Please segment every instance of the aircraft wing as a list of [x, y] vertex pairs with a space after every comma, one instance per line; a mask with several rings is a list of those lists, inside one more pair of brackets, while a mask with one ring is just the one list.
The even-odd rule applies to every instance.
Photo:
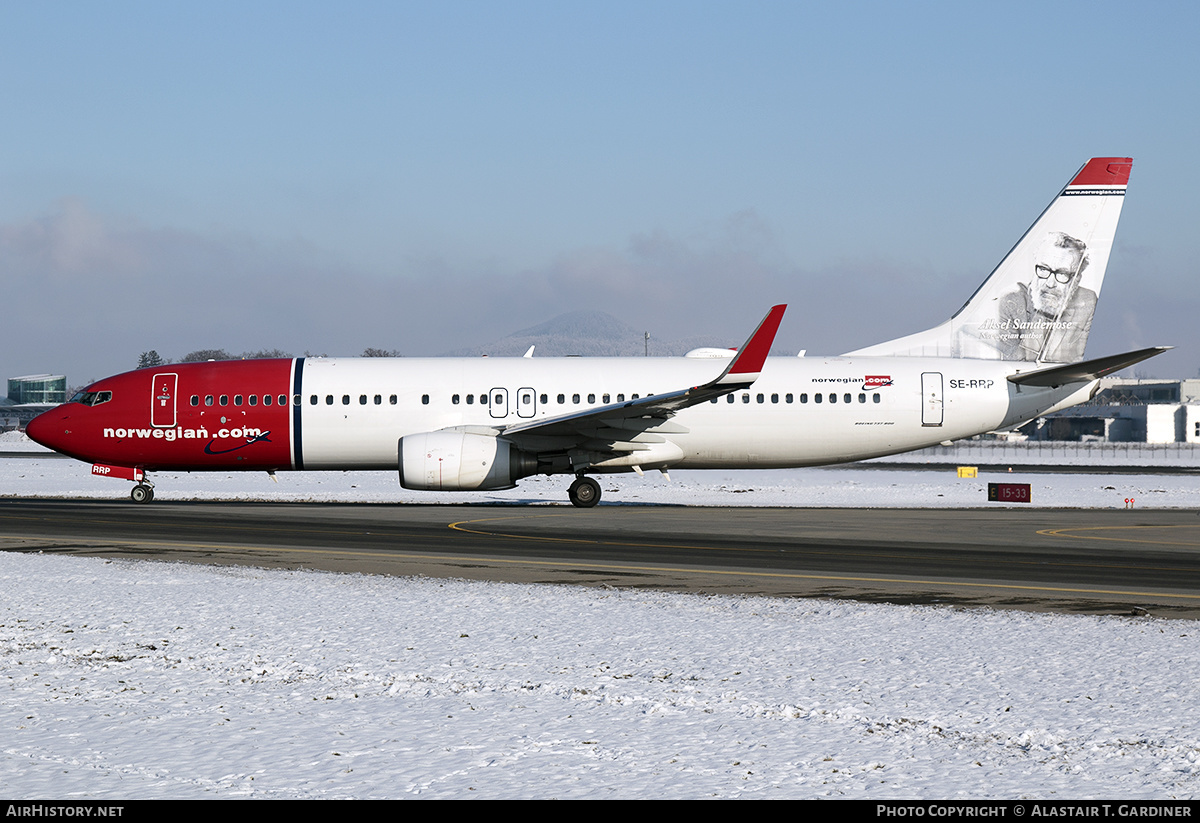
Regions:
[[1007, 378], [1012, 384], [1044, 387], [1056, 387], [1076, 382], [1089, 382], [1145, 360], [1171, 349], [1173, 347], [1154, 347], [1071, 364], [1018, 373]]
[[[649, 396], [631, 401], [590, 408], [579, 412], [515, 424], [505, 427], [500, 434], [506, 437], [514, 435], [555, 437], [595, 437], [600, 430], [613, 430], [599, 439], [612, 440], [616, 432], [624, 431], [627, 435], [653, 427], [685, 408], [696, 405], [749, 386], [758, 379], [787, 305], [776, 305], [770, 310], [722, 373], [713, 380], [702, 385]], [[630, 423], [641, 418], [645, 423]]]

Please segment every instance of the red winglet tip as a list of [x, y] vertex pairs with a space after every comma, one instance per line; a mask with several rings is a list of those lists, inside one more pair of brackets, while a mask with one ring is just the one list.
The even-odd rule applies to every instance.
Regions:
[[733, 374], [747, 374], [760, 372], [773, 342], [787, 305], [781, 304], [773, 307], [746, 343], [741, 347], [737, 356], [728, 373]]
[[1071, 182], [1069, 186], [1127, 186], [1132, 166], [1132, 158], [1110, 157], [1103, 158], [1093, 158], [1087, 162]]

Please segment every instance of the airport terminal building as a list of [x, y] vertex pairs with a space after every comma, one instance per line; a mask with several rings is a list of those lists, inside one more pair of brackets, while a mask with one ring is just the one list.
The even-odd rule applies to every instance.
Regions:
[[36, 415], [66, 401], [67, 386], [66, 377], [62, 375], [39, 374], [11, 378], [7, 379], [7, 398], [0, 399], [0, 431], [22, 428]]
[[1126, 443], [1135, 442], [1156, 444], [1179, 443], [1200, 443], [1200, 378], [1187, 380], [1103, 378], [1101, 388], [1090, 402], [1040, 418], [1022, 428], [1020, 432], [1037, 441], [1113, 442]]
[[13, 404], [24, 404], [35, 403], [56, 405], [66, 402], [66, 378], [62, 375], [41, 374], [10, 378], [7, 382], [7, 396]]

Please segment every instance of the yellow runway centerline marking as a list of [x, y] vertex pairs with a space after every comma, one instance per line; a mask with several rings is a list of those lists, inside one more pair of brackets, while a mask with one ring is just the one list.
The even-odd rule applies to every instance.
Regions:
[[1119, 536], [1108, 534], [1082, 534], [1078, 532], [1102, 532], [1172, 530], [1199, 530], [1200, 524], [1156, 525], [1136, 525], [1093, 527], [1078, 527], [1038, 530], [1039, 535], [1067, 537], [1078, 539], [1161, 545], [1194, 547], [1200, 550], [1200, 531], [1190, 540], [1170, 540], [1158, 538]]

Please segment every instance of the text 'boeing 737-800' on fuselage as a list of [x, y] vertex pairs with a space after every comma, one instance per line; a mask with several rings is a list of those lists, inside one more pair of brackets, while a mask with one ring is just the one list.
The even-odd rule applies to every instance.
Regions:
[[394, 470], [407, 490], [502, 490], [533, 474], [572, 475], [568, 496], [577, 507], [595, 506], [601, 495], [593, 474], [645, 470], [798, 467], [857, 461], [1009, 428], [1091, 398], [1101, 377], [1167, 350], [1155, 347], [1086, 361], [1083, 356], [1132, 167], [1130, 158], [1093, 158], [1079, 170], [958, 313], [931, 329], [834, 357], [767, 357], [786, 307], [774, 306], [738, 350], [700, 349], [682, 358], [306, 358], [190, 363], [135, 371], [100, 380], [28, 424], [29, 437], [63, 454], [91, 463], [93, 474], [135, 481], [131, 497], [140, 503], [154, 499], [148, 473], [167, 470], [222, 471]]

